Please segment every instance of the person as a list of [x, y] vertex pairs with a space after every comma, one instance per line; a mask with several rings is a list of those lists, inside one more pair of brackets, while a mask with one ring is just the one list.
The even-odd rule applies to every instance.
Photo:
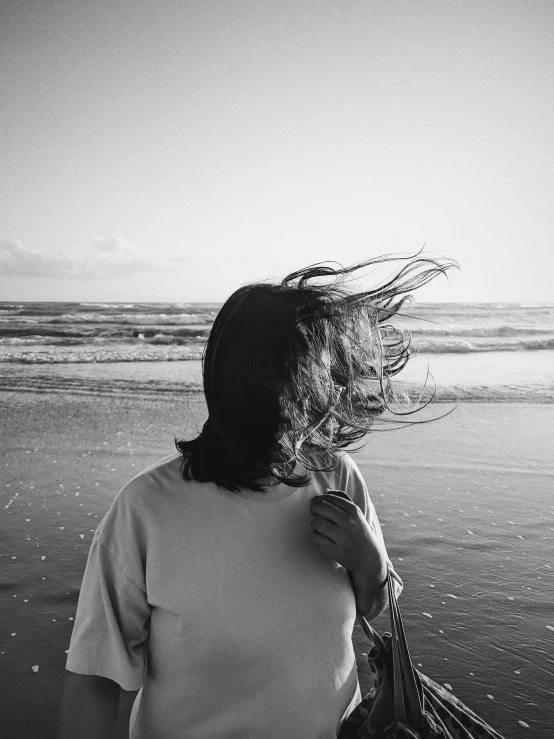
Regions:
[[[113, 735], [120, 691], [139, 691], [131, 716], [131, 739], [335, 739], [344, 719], [361, 699], [351, 635], [358, 611], [371, 621], [387, 607], [387, 574], [393, 570], [366, 482], [346, 448], [365, 437], [387, 410], [399, 416], [414, 411], [407, 397], [396, 397], [391, 380], [410, 358], [409, 337], [389, 323], [414, 290], [454, 265], [446, 260], [388, 255], [347, 267], [322, 263], [294, 272], [279, 283], [255, 283], [241, 287], [227, 300], [216, 317], [203, 354], [203, 379], [208, 417], [197, 438], [176, 442], [177, 452], [133, 478], [116, 497], [94, 534], [82, 585], [67, 660], [58, 739], [105, 739]], [[389, 280], [368, 291], [352, 291], [347, 283], [356, 271], [397, 260], [406, 262]]]

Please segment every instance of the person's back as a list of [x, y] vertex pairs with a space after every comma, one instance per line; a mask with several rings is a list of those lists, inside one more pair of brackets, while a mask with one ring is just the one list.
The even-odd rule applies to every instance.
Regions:
[[306, 287], [307, 271], [293, 275], [277, 290], [258, 285], [241, 289], [222, 307], [208, 340], [203, 369], [209, 417], [198, 439], [177, 443], [179, 452], [137, 476], [118, 495], [95, 533], [84, 578], [67, 662], [68, 680], [61, 713], [59, 738], [111, 736], [120, 688], [141, 691], [133, 715], [133, 739], [230, 739], [234, 737], [335, 739], [342, 720], [360, 699], [351, 634], [358, 609], [371, 621], [386, 605], [387, 556], [380, 527], [364, 481], [354, 461], [340, 448], [363, 436], [389, 400], [383, 395], [383, 377], [396, 371], [399, 354], [394, 348], [372, 368], [366, 346], [360, 354], [354, 346], [368, 327], [355, 327], [363, 318], [342, 293]]

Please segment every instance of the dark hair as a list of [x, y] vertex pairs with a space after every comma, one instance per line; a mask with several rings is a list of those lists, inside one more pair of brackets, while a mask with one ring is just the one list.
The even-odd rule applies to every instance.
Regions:
[[[300, 487], [309, 483], [309, 475], [295, 475], [285, 469], [299, 461], [307, 470], [332, 469], [337, 466], [337, 451], [366, 436], [376, 419], [387, 409], [398, 416], [414, 412], [430, 402], [413, 404], [406, 394], [396, 395], [389, 379], [401, 371], [411, 355], [409, 335], [388, 322], [411, 297], [410, 293], [458, 264], [448, 259], [419, 257], [419, 253], [412, 257], [389, 255], [370, 259], [347, 268], [322, 262], [289, 274], [280, 284], [256, 283], [243, 286], [230, 296], [216, 316], [202, 359], [204, 389], [209, 415], [197, 439], [175, 442], [183, 456], [182, 473], [185, 480], [210, 481], [233, 492], [243, 488], [264, 492], [263, 478], [273, 477], [289, 486]], [[370, 290], [356, 292], [346, 289], [346, 278], [359, 270], [392, 261], [407, 261], [389, 280]], [[278, 443], [282, 465], [271, 458]]]

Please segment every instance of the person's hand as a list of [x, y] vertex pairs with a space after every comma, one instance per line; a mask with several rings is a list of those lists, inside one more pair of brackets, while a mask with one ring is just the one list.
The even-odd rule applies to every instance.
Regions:
[[361, 510], [344, 491], [330, 490], [325, 494], [314, 497], [310, 502], [310, 510], [312, 514], [312, 540], [318, 548], [352, 573], [363, 573], [366, 578], [379, 580], [386, 576], [386, 555], [383, 545], [374, 533]]

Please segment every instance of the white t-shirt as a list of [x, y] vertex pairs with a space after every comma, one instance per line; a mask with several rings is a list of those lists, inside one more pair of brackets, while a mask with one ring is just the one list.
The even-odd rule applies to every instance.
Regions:
[[94, 535], [83, 580], [66, 667], [71, 672], [109, 677], [126, 690], [142, 689], [131, 739], [335, 739], [340, 722], [360, 700], [355, 658], [351, 638], [356, 615], [355, 600], [346, 570], [320, 551], [311, 540], [309, 499], [332, 488], [345, 490], [363, 512], [376, 534], [383, 536], [363, 478], [351, 457], [341, 452], [341, 464], [334, 472], [314, 472], [309, 486], [295, 489], [278, 483], [263, 494], [245, 490], [236, 495], [213, 484], [184, 480], [180, 473], [181, 455], [166, 459], [137, 476], [118, 494]]

